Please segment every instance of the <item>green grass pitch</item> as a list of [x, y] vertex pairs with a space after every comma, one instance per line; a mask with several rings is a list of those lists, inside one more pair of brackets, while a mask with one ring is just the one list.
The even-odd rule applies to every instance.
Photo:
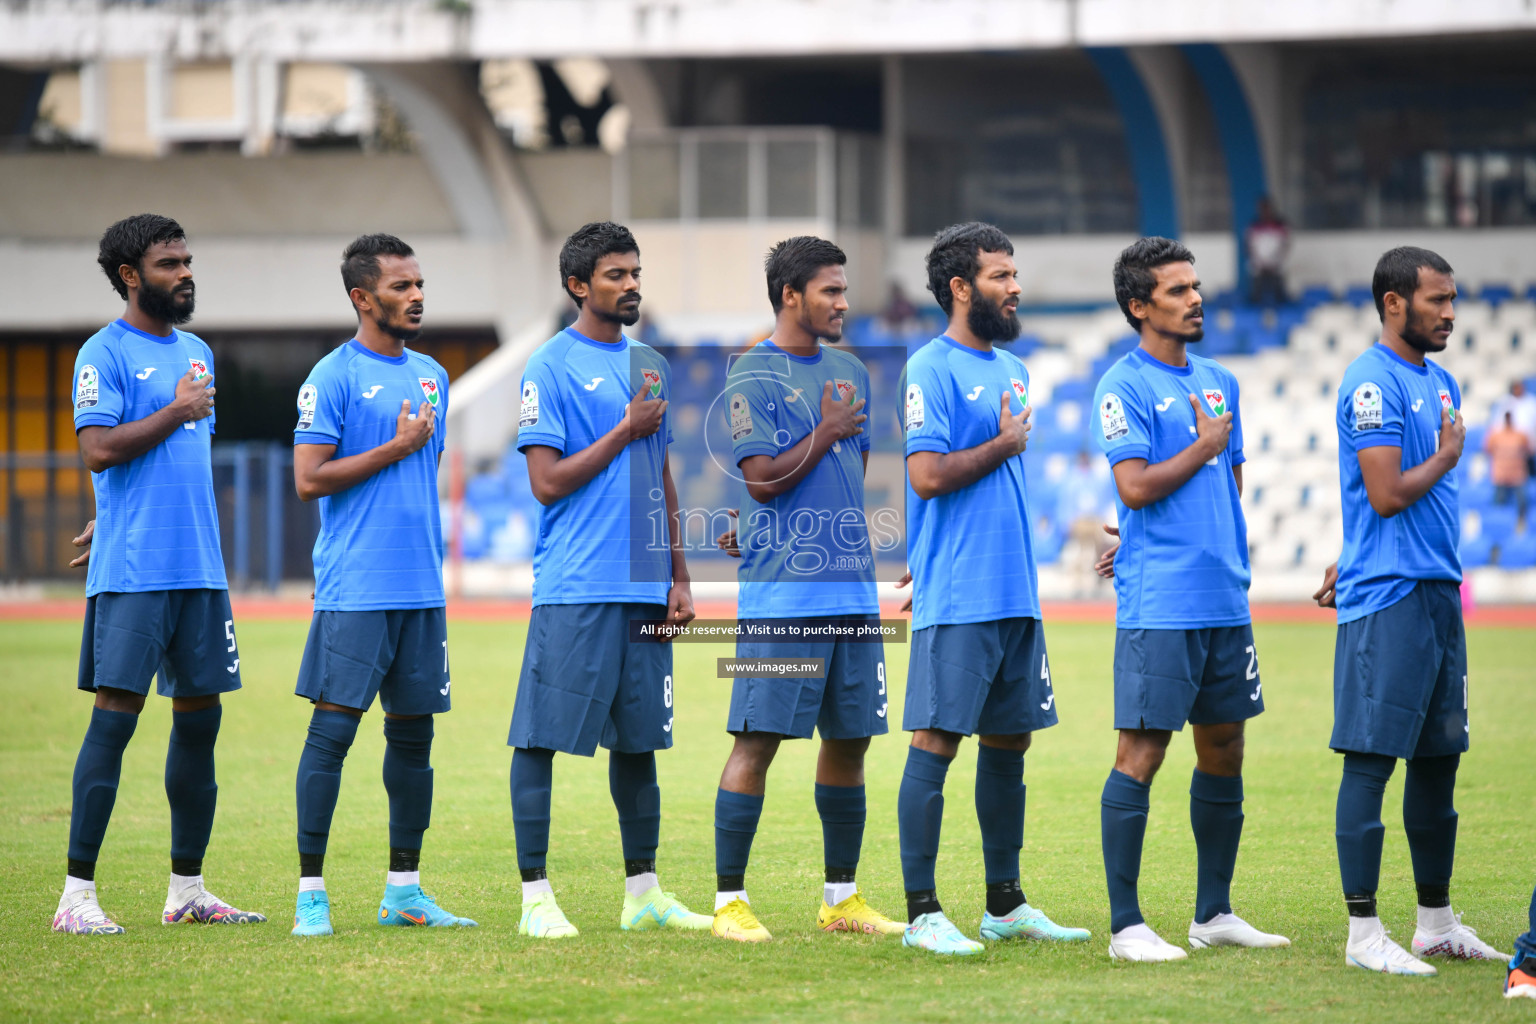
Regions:
[[[820, 885], [820, 831], [812, 800], [814, 744], [786, 743], [776, 765], [747, 883], [773, 943], [747, 948], [698, 934], [619, 932], [622, 866], [604, 759], [557, 758], [550, 872], [564, 909], [583, 932], [577, 940], [545, 945], [516, 936], [520, 894], [513, 854], [505, 740], [526, 623], [455, 623], [450, 632], [456, 710], [437, 721], [435, 812], [422, 859], [426, 886], [447, 907], [482, 923], [475, 931], [381, 929], [374, 924], [387, 848], [380, 713], [369, 714], [347, 766], [326, 871], [338, 935], [302, 941], [289, 936], [296, 877], [293, 780], [310, 706], [290, 694], [307, 624], [252, 621], [239, 626], [245, 690], [228, 698], [219, 750], [220, 808], [205, 868], [211, 889], [240, 907], [265, 911], [271, 922], [254, 927], [161, 926], [169, 821], [161, 781], [170, 710], [151, 699], [125, 760], [122, 785], [97, 875], [103, 904], [129, 934], [97, 939], [52, 934], [48, 927], [64, 872], [72, 768], [90, 700], [73, 689], [78, 623], [0, 622], [0, 692], [10, 723], [0, 740], [0, 845], [6, 900], [0, 923], [0, 1020], [357, 1021], [598, 1020], [629, 1021], [835, 1019], [840, 1021], [1037, 1020], [1536, 1020], [1536, 1007], [1503, 1003], [1500, 964], [1446, 964], [1434, 979], [1377, 977], [1343, 966], [1345, 926], [1331, 831], [1339, 762], [1328, 750], [1332, 629], [1305, 625], [1259, 626], [1258, 647], [1268, 713], [1252, 723], [1248, 739], [1246, 827], [1234, 890], [1235, 909], [1258, 925], [1293, 937], [1290, 950], [1204, 950], [1175, 965], [1112, 965], [1106, 955], [1108, 912], [1099, 850], [1098, 795], [1111, 760], [1111, 625], [1046, 625], [1063, 724], [1038, 735], [1027, 760], [1028, 810], [1022, 881], [1031, 901], [1060, 922], [1092, 928], [1092, 942], [1072, 946], [1008, 945], [956, 962], [903, 949], [898, 941], [815, 933]], [[1530, 780], [1532, 631], [1488, 628], [1470, 631], [1473, 751], [1464, 758], [1457, 795], [1461, 819], [1454, 902], [1483, 936], [1506, 951], [1524, 924], [1536, 863]], [[658, 756], [663, 798], [661, 880], [697, 910], [712, 907], [712, 800], [730, 738], [722, 731], [730, 683], [712, 678], [719, 647], [690, 645], [677, 648], [675, 748]], [[1181, 945], [1193, 909], [1195, 853], [1186, 810], [1192, 746], [1180, 735], [1154, 788], [1140, 892], [1150, 925]], [[973, 799], [974, 745], [967, 741], [950, 776], [938, 883], [949, 915], [973, 936], [984, 899]], [[860, 875], [862, 892], [892, 916], [903, 916], [894, 804], [907, 740], [899, 732], [874, 741], [868, 764], [870, 818]], [[1401, 769], [1387, 795], [1382, 917], [1404, 945], [1412, 935], [1414, 895], [1400, 819]], [[887, 648], [893, 718], [899, 719], [907, 647]]]

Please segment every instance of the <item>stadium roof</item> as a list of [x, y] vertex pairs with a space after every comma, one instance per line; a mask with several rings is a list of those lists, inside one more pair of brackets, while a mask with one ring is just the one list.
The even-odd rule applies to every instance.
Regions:
[[15, 0], [0, 7], [0, 61], [33, 64], [158, 55], [190, 60], [255, 54], [277, 60], [369, 62], [576, 56], [657, 57], [863, 53], [878, 54], [1179, 43], [1388, 38], [1536, 31], [1536, 7], [1521, 0], [1292, 0], [1173, 0], [1155, 5], [1141, 0], [381, 0], [234, 0], [211, 2], [124, 3], [107, 0]]

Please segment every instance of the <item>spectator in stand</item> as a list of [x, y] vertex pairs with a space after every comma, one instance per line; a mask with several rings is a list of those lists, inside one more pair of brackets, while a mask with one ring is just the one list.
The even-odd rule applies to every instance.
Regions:
[[1512, 412], [1506, 411], [1485, 438], [1484, 447], [1491, 459], [1490, 478], [1495, 487], [1494, 503], [1502, 505], [1515, 501], [1520, 518], [1524, 520], [1527, 509], [1527, 484], [1530, 478], [1530, 462], [1532, 451], [1530, 440], [1516, 425]]
[[899, 283], [893, 282], [891, 287], [890, 296], [881, 318], [889, 330], [894, 334], [903, 334], [918, 325], [918, 312], [915, 306], [905, 295]]
[[1278, 213], [1270, 198], [1266, 196], [1259, 200], [1256, 218], [1247, 229], [1245, 242], [1250, 274], [1250, 302], [1255, 305], [1271, 307], [1285, 304], [1289, 301], [1285, 281], [1285, 265], [1290, 245], [1289, 229]]
[[1527, 460], [1528, 472], [1536, 476], [1536, 395], [1530, 394], [1523, 380], [1517, 380], [1511, 383], [1508, 395], [1495, 402], [1490, 412], [1490, 422], [1496, 427], [1504, 422], [1505, 413], [1512, 415], [1514, 428], [1523, 434], [1528, 444], [1531, 457]]

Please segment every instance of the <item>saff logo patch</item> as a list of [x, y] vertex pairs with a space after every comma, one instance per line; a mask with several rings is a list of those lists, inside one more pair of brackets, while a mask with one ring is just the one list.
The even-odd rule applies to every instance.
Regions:
[[1352, 403], [1356, 430], [1377, 429], [1383, 427], [1384, 408], [1381, 388], [1376, 383], [1368, 381], [1357, 387], [1354, 393]]
[[742, 393], [734, 393], [729, 400], [730, 423], [733, 443], [751, 435], [754, 431], [754, 425], [749, 403]]
[[536, 424], [539, 418], [539, 394], [536, 382], [529, 380], [524, 382], [521, 395], [521, 403], [519, 419], [519, 427], [524, 427]]
[[194, 380], [201, 380], [208, 375], [208, 371], [206, 363], [202, 360], [190, 357], [189, 361], [191, 369], [194, 375]]
[[660, 396], [662, 391], [661, 377], [658, 371], [644, 367], [641, 371], [643, 386], [653, 399]]
[[440, 402], [440, 391], [438, 381], [434, 378], [418, 378], [422, 390], [427, 401], [435, 408], [439, 406]]
[[317, 389], [313, 384], [307, 383], [302, 386], [297, 399], [297, 407], [299, 415], [297, 429], [305, 429], [313, 425], [317, 404]]
[[905, 394], [904, 415], [905, 430], [910, 431], [922, 427], [924, 422], [924, 397], [920, 386], [914, 383], [909, 385]]
[[1128, 422], [1121, 398], [1113, 393], [1106, 393], [1100, 403], [1099, 411], [1102, 435], [1106, 441], [1115, 441], [1129, 434]]
[[1227, 410], [1227, 406], [1223, 392], [1218, 389], [1203, 389], [1203, 395], [1214, 416], [1222, 416]]
[[99, 403], [99, 374], [97, 368], [92, 365], [88, 364], [82, 367], [77, 377], [75, 396], [75, 409], [83, 409], [93, 407]]

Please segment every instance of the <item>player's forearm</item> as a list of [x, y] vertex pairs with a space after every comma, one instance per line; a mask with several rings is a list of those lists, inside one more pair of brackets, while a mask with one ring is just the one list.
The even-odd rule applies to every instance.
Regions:
[[773, 457], [760, 456], [744, 461], [741, 467], [748, 491], [752, 498], [760, 503], [766, 503], [793, 490], [823, 458], [836, 441], [826, 431], [818, 432], [813, 430], [790, 448]]
[[85, 465], [93, 472], [102, 472], [112, 467], [126, 463], [145, 454], [167, 438], [185, 422], [185, 417], [170, 404], [142, 419], [109, 427], [102, 426], [86, 427], [79, 432], [78, 437]]
[[536, 500], [547, 506], [568, 496], [581, 488], [601, 473], [623, 450], [630, 441], [627, 425], [621, 423], [588, 447], [556, 461], [539, 471], [534, 471], [530, 462], [530, 481]]
[[310, 468], [297, 458], [295, 462], [295, 485], [300, 500], [306, 502], [340, 493], [368, 479], [386, 467], [409, 455], [391, 441], [369, 451], [337, 459], [329, 459]]
[[1206, 445], [1196, 441], [1174, 456], [1162, 462], [1134, 467], [1126, 464], [1141, 460], [1126, 460], [1115, 465], [1114, 477], [1121, 500], [1129, 509], [1138, 510], [1169, 496], [1190, 480], [1212, 456]]
[[[920, 498], [927, 500], [962, 489], [976, 482], [994, 471], [1016, 453], [1000, 435], [971, 448], [949, 453], [915, 453], [907, 458], [908, 474], [914, 490]], [[937, 456], [933, 458], [917, 458], [925, 454]]]
[[1408, 470], [1388, 475], [1383, 479], [1376, 475], [1363, 474], [1367, 497], [1373, 509], [1384, 518], [1391, 518], [1403, 512], [1427, 493], [1456, 464], [1438, 451], [1426, 461]]

